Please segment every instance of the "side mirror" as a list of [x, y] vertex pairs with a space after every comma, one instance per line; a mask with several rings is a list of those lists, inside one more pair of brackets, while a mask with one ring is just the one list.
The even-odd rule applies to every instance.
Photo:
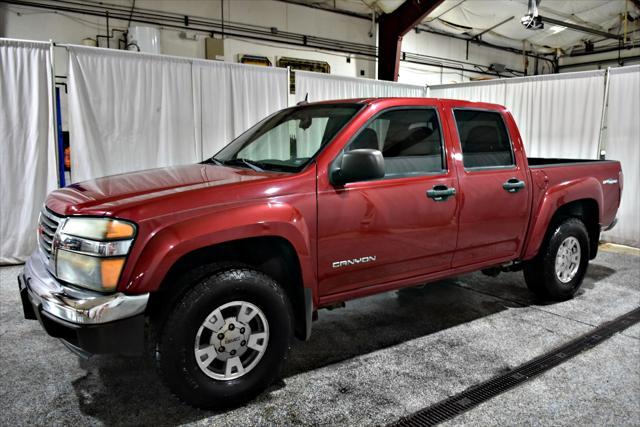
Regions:
[[372, 149], [356, 149], [345, 153], [333, 163], [330, 169], [330, 180], [333, 185], [340, 186], [350, 182], [354, 182], [378, 179], [384, 177], [385, 173], [384, 160], [382, 153], [378, 150]]

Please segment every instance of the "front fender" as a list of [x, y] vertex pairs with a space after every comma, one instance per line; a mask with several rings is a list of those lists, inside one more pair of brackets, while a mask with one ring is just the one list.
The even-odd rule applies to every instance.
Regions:
[[[310, 230], [302, 213], [289, 204], [270, 201], [264, 201], [251, 206], [238, 206], [226, 208], [178, 221], [149, 232], [149, 237], [136, 259], [132, 259], [132, 269], [123, 273], [123, 290], [129, 293], [153, 292], [158, 288], [171, 267], [182, 257], [195, 250], [222, 243], [249, 238], [271, 236], [285, 238], [294, 248], [299, 258], [304, 286], [315, 288], [315, 279]], [[154, 229], [153, 220], [149, 228]]]
[[522, 259], [527, 260], [536, 256], [541, 246], [554, 215], [560, 207], [569, 203], [580, 200], [591, 199], [597, 203], [599, 218], [603, 218], [603, 194], [602, 187], [597, 179], [593, 177], [587, 177], [564, 182], [548, 188], [545, 192], [537, 206], [533, 206], [533, 213], [528, 240], [523, 253]]

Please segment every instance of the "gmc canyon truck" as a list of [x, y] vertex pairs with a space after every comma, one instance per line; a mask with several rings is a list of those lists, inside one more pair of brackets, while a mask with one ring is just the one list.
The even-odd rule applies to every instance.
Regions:
[[417, 285], [478, 270], [491, 274], [522, 269], [528, 289], [543, 299], [557, 300], [571, 299], [581, 285], [590, 259], [596, 257], [600, 231], [614, 225], [623, 185], [621, 167], [614, 161], [527, 158], [513, 115], [500, 105], [441, 99], [387, 98], [308, 103], [279, 111], [255, 125], [203, 163], [110, 176], [76, 184], [51, 192], [42, 208], [37, 236], [38, 246], [18, 279], [26, 319], [37, 319], [48, 334], [59, 338], [78, 354], [142, 354], [150, 350], [167, 385], [183, 401], [201, 408], [235, 405], [252, 398], [281, 375], [293, 336], [308, 340], [317, 310], [342, 305], [346, 300]]

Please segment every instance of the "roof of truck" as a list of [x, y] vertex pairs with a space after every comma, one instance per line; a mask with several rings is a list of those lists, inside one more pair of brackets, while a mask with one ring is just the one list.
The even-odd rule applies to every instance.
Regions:
[[480, 107], [490, 107], [501, 110], [506, 108], [499, 104], [483, 102], [477, 102], [465, 100], [444, 98], [422, 97], [371, 97], [369, 98], [357, 98], [341, 99], [317, 101], [312, 101], [307, 105], [338, 104], [373, 104], [389, 102], [396, 103], [397, 101], [421, 99], [423, 100], [442, 101], [449, 103], [459, 104], [461, 106], [471, 107], [475, 106]]

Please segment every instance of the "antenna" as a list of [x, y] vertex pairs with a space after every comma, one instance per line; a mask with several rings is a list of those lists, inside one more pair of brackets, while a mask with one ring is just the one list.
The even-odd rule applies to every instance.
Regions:
[[305, 96], [304, 100], [301, 101], [296, 104], [297, 105], [299, 106], [302, 105], [308, 104], [308, 97], [309, 93], [307, 92]]

